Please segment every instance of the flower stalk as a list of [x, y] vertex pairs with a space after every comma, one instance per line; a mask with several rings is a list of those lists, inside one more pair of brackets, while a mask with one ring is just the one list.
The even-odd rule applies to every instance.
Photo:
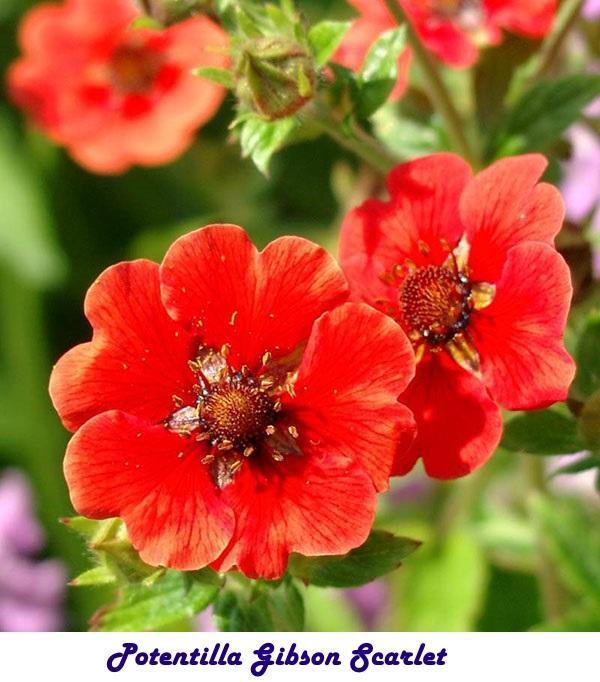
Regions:
[[465, 133], [465, 124], [452, 99], [444, 82], [434, 58], [423, 44], [408, 19], [404, 10], [396, 0], [384, 0], [387, 9], [397, 22], [406, 26], [408, 41], [413, 51], [415, 58], [427, 80], [430, 96], [435, 106], [443, 117], [446, 123], [449, 136], [455, 149], [474, 166], [479, 166], [477, 155]]
[[342, 147], [353, 153], [365, 162], [385, 175], [401, 161], [390, 152], [374, 138], [358, 127], [346, 132], [341, 122], [334, 117], [327, 107], [316, 101], [311, 107], [305, 109], [302, 113], [304, 120], [318, 128]]
[[565, 40], [570, 31], [573, 27], [579, 16], [585, 0], [565, 0], [559, 10], [553, 29], [544, 42], [539, 52], [536, 56], [533, 68], [523, 84], [522, 89], [526, 89], [540, 79], [546, 76], [552, 69], [560, 53]]

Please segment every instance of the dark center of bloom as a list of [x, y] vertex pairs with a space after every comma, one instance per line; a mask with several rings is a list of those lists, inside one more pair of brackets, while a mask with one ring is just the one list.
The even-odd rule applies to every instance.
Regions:
[[251, 445], [255, 439], [262, 435], [270, 424], [275, 421], [275, 401], [261, 389], [256, 386], [253, 378], [235, 375], [231, 383], [220, 385], [212, 389], [200, 404], [200, 417], [203, 425], [213, 441], [226, 444], [230, 443], [233, 448], [245, 448]]
[[254, 375], [245, 364], [237, 371], [228, 363], [229, 345], [225, 345], [218, 351], [210, 347], [201, 347], [197, 356], [188, 363], [196, 379], [195, 391], [197, 395], [196, 404], [184, 406], [184, 401], [177, 396], [172, 396], [177, 410], [163, 422], [169, 430], [186, 438], [194, 436], [196, 441], [205, 443], [200, 450], [202, 464], [208, 466], [215, 485], [221, 489], [230, 484], [247, 459], [281, 462], [288, 456], [303, 456], [298, 444], [299, 432], [295, 425], [289, 421], [290, 415], [284, 413], [282, 402], [284, 394], [294, 397], [294, 384], [298, 359], [293, 355], [271, 363], [271, 354], [266, 351], [261, 360], [261, 365]]
[[160, 56], [142, 45], [129, 45], [125, 44], [118, 47], [113, 53], [110, 63], [110, 78], [115, 89], [124, 94], [140, 94], [148, 92], [152, 87], [162, 65]]
[[471, 287], [468, 277], [461, 273], [456, 273], [444, 266], [429, 265], [418, 269], [406, 277], [399, 290], [398, 300], [403, 322], [411, 334], [417, 334], [433, 346], [448, 342], [467, 327], [471, 312]]

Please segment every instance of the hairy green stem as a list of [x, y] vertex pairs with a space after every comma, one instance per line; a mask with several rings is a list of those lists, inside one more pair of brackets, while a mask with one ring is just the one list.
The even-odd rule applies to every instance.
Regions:
[[544, 42], [538, 56], [538, 62], [533, 78], [538, 79], [544, 76], [550, 71], [560, 52], [563, 43], [566, 37], [575, 23], [580, 13], [585, 0], [566, 0], [559, 9], [553, 29]]
[[361, 129], [345, 130], [342, 123], [335, 118], [323, 104], [316, 102], [303, 111], [303, 118], [310, 123], [317, 127], [341, 146], [350, 151], [377, 170], [386, 174], [401, 160], [393, 155], [374, 138]]
[[538, 81], [546, 76], [551, 70], [560, 54], [563, 43], [579, 16], [585, 0], [565, 0], [560, 7], [553, 28], [544, 41], [539, 51], [521, 74], [518, 73], [512, 84], [508, 97], [509, 103], [514, 103], [518, 98], [520, 94], [526, 91]]
[[429, 94], [434, 105], [446, 122], [448, 134], [455, 149], [466, 159], [474, 165], [478, 166], [478, 158], [465, 133], [465, 125], [451, 97], [434, 58], [423, 44], [407, 17], [406, 13], [397, 0], [384, 0], [387, 9], [397, 22], [406, 26], [408, 40], [413, 51], [415, 59], [419, 65], [427, 81]]

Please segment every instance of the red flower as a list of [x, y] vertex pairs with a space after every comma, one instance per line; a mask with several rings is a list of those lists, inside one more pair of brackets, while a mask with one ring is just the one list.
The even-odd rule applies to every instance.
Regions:
[[[469, 67], [477, 61], [480, 45], [497, 44], [501, 42], [503, 29], [531, 38], [541, 38], [551, 29], [557, 5], [556, 0], [400, 0], [423, 42], [439, 59], [454, 67]], [[360, 36], [364, 34], [366, 40], [373, 41], [373, 37], [395, 25], [395, 21], [386, 8], [383, 0], [347, 0], [361, 12], [361, 17], [354, 25], [350, 35], [349, 46], [360, 41]]]
[[574, 363], [565, 350], [562, 340], [572, 291], [568, 266], [553, 247], [553, 241], [562, 224], [565, 209], [557, 189], [547, 184], [537, 184], [547, 164], [540, 154], [503, 159], [474, 177], [465, 161], [452, 154], [438, 154], [398, 166], [388, 177], [389, 202], [370, 200], [348, 215], [341, 232], [341, 262], [349, 278], [353, 297], [385, 310], [404, 328], [416, 349], [417, 376], [401, 400], [414, 411], [418, 429], [417, 440], [408, 455], [401, 453], [395, 462], [395, 474], [407, 473], [422, 456], [427, 474], [444, 480], [467, 474], [485, 462], [499, 443], [502, 427], [499, 406], [512, 410], [541, 408], [565, 399], [574, 374]]
[[[366, 56], [372, 46], [381, 34], [394, 27], [396, 23], [390, 15], [381, 0], [347, 0], [362, 15], [353, 21], [334, 57], [334, 61], [345, 67], [357, 72], [361, 70]], [[390, 97], [393, 101], [399, 99], [407, 89], [409, 82], [409, 73], [411, 62], [411, 51], [407, 47], [398, 59], [398, 81]]]
[[9, 71], [9, 89], [12, 97], [53, 140], [67, 147], [74, 158], [85, 167], [97, 173], [120, 173], [134, 165], [161, 165], [177, 157], [192, 141], [196, 130], [214, 115], [224, 96], [224, 88], [190, 75], [190, 70], [198, 65], [225, 66], [228, 60], [226, 53], [227, 38], [223, 31], [206, 17], [196, 17], [161, 31], [130, 27], [138, 14], [132, 0], [67, 0], [61, 5], [41, 5], [30, 11], [21, 26], [20, 39], [24, 55]]
[[398, 439], [409, 443], [415, 426], [409, 411], [396, 400], [414, 375], [414, 355], [406, 336], [392, 320], [363, 304], [347, 303], [347, 283], [335, 262], [322, 248], [297, 237], [280, 238], [259, 254], [243, 230], [234, 226], [211, 226], [182, 237], [171, 247], [161, 266], [141, 260], [110, 267], [89, 290], [85, 311], [94, 329], [93, 340], [69, 351], [56, 365], [49, 384], [53, 401], [67, 428], [77, 431], [66, 450], [65, 473], [75, 509], [89, 518], [123, 517], [135, 547], [147, 563], [193, 570], [211, 563], [223, 571], [235, 566], [251, 577], [277, 578], [283, 574], [290, 551], [310, 555], [342, 554], [364, 542], [374, 518], [376, 492], [386, 488]]

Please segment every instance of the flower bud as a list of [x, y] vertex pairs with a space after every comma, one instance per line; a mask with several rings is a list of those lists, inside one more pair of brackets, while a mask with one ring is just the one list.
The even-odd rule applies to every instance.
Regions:
[[211, 14], [213, 9], [213, 0], [138, 0], [140, 6], [143, 12], [149, 17], [164, 26], [168, 26], [184, 20], [199, 14]]
[[272, 121], [293, 115], [312, 99], [315, 93], [316, 79], [316, 71], [312, 60], [307, 51], [297, 43], [281, 38], [260, 38], [242, 47], [235, 69], [236, 91], [240, 100], [267, 120]]

